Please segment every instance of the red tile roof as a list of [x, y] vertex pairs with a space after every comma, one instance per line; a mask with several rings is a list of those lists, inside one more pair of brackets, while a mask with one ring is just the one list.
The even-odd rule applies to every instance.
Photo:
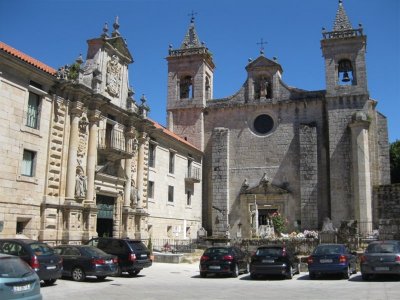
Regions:
[[161, 129], [163, 133], [164, 133], [173, 138], [189, 146], [199, 151], [202, 151], [195, 146], [171, 131], [165, 128], [165, 127], [158, 123], [150, 119], [147, 119], [152, 122], [154, 126], [158, 129]]
[[52, 75], [56, 75], [56, 70], [49, 66], [35, 59], [28, 55], [27, 55], [20, 51], [15, 49], [8, 45], [0, 41], [0, 50], [2, 50], [7, 53], [12, 55], [25, 62], [43, 71]]

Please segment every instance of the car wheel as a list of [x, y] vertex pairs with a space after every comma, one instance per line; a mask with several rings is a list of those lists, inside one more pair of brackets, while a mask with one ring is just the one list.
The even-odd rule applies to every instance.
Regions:
[[97, 280], [101, 281], [105, 280], [107, 276], [97, 276]]
[[200, 277], [204, 278], [208, 275], [207, 274], [206, 272], [200, 272]]
[[366, 281], [370, 279], [370, 275], [368, 274], [362, 274], [362, 279]]
[[346, 271], [343, 275], [344, 279], [349, 279], [352, 273], [351, 268], [350, 270], [350, 266], [348, 266]]
[[140, 270], [132, 270], [134, 271], [130, 271], [128, 272], [130, 276], [137, 276], [140, 272]]
[[316, 279], [316, 273], [312, 272], [309, 272], [309, 278], [312, 279]]
[[56, 281], [58, 279], [51, 279], [47, 280], [44, 280], [44, 284], [47, 286], [49, 286], [53, 285]]
[[235, 278], [239, 276], [239, 268], [237, 264], [235, 264], [233, 269], [232, 276], [233, 277]]
[[72, 279], [75, 281], [81, 281], [85, 280], [86, 276], [84, 272], [81, 268], [77, 267], [72, 270]]
[[288, 279], [292, 279], [293, 277], [293, 268], [294, 267], [290, 266], [288, 271], [286, 275], [287, 280]]

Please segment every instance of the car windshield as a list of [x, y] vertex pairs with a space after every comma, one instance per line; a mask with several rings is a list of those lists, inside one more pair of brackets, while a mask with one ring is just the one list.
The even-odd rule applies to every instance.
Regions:
[[282, 254], [282, 248], [274, 247], [270, 247], [272, 248], [261, 248], [257, 249], [256, 254], [258, 256], [267, 256], [271, 255], [274, 256], [278, 256]]
[[54, 254], [54, 250], [47, 245], [48, 244], [42, 243], [33, 243], [29, 245], [32, 250], [35, 254], [36, 255], [50, 255]]
[[395, 244], [391, 243], [373, 243], [375, 244], [370, 244], [367, 248], [367, 253], [397, 253], [398, 251], [398, 250]]
[[314, 254], [318, 255], [335, 254], [341, 254], [342, 252], [342, 247], [337, 245], [322, 245], [324, 246], [319, 246], [314, 250]]
[[23, 261], [19, 258], [13, 257], [6, 257], [0, 259], [0, 278], [20, 278], [25, 277], [30, 275], [35, 272]]
[[204, 254], [207, 255], [223, 255], [230, 254], [230, 252], [231, 252], [229, 248], [210, 248], [206, 250]]
[[83, 247], [83, 249], [85, 252], [91, 256], [104, 256], [108, 254], [106, 253], [100, 249], [95, 247]]
[[147, 247], [140, 241], [128, 241], [129, 244], [133, 250], [147, 250]]

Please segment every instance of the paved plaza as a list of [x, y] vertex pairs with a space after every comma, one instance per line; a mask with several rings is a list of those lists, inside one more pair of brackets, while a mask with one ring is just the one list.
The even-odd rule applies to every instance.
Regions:
[[97, 300], [138, 299], [160, 299], [164, 300], [175, 299], [239, 299], [243, 300], [258, 299], [293, 299], [300, 300], [305, 299], [310, 300], [314, 299], [333, 300], [361, 299], [366, 300], [393, 299], [400, 299], [400, 280], [396, 278], [382, 278], [367, 282], [362, 281], [360, 273], [354, 275], [348, 280], [340, 279], [335, 277], [313, 280], [309, 280], [308, 273], [304, 272], [296, 276], [291, 280], [285, 280], [278, 278], [269, 278], [258, 280], [250, 280], [249, 275], [242, 275], [238, 278], [222, 277], [214, 277], [200, 278], [197, 264], [176, 264], [154, 263], [152, 267], [143, 270], [138, 277], [131, 278], [127, 276], [107, 278], [104, 282], [99, 282], [93, 277], [84, 282], [75, 282], [71, 280], [58, 280], [54, 286], [41, 288], [44, 300], [61, 299], [76, 300], [83, 299], [88, 300], [93, 299]]

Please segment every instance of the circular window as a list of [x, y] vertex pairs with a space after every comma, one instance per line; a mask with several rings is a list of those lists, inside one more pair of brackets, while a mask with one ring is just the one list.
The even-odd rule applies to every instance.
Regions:
[[253, 126], [255, 131], [260, 134], [266, 134], [270, 132], [273, 129], [274, 125], [274, 121], [271, 116], [264, 114], [262, 114], [255, 118]]

